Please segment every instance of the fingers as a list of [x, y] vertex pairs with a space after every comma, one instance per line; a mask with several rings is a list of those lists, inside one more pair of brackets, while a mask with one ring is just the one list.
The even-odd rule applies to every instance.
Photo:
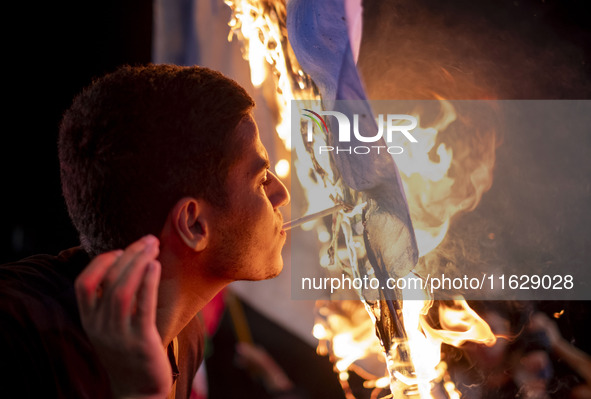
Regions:
[[154, 261], [158, 254], [158, 240], [151, 236], [142, 240], [143, 248], [132, 244], [131, 248], [125, 252], [107, 274], [105, 281], [106, 289], [104, 306], [110, 306], [111, 321], [119, 323], [129, 322], [129, 317], [132, 313], [134, 303], [143, 277], [150, 262]]
[[79, 307], [82, 314], [88, 314], [91, 310], [95, 308], [97, 299], [97, 292], [105, 274], [117, 259], [123, 254], [123, 250], [117, 250], [102, 254], [94, 258], [86, 268], [81, 273], [75, 281], [75, 289]]
[[[155, 299], [157, 295], [158, 280], [154, 282], [154, 271], [148, 272], [149, 266], [159, 254], [159, 243], [156, 237], [149, 235], [135, 242], [122, 251], [114, 251], [97, 256], [81, 274], [76, 281], [76, 289], [82, 322], [85, 326], [90, 323], [99, 329], [107, 328], [121, 331], [130, 327], [132, 322], [133, 307], [137, 300], [139, 292], [147, 291], [141, 297], [147, 296], [147, 300], [154, 302], [150, 312], [155, 313]], [[160, 271], [158, 262], [157, 278], [159, 281]], [[150, 319], [156, 319], [153, 314]], [[149, 283], [146, 289], [146, 282]]]
[[126, 270], [132, 265], [132, 262], [140, 263], [149, 257], [155, 258], [157, 256], [158, 246], [158, 239], [150, 234], [133, 243], [127, 247], [122, 255], [118, 259], [116, 263], [109, 270], [105, 276], [103, 284], [108, 288], [116, 286], [118, 281], [124, 275]]
[[[130, 245], [123, 251], [114, 251], [96, 257], [80, 275], [75, 283], [83, 327], [110, 377], [113, 391], [121, 397], [165, 397], [172, 384], [172, 376], [171, 367], [156, 325], [156, 311], [161, 267], [156, 258], [159, 252], [159, 242], [154, 236], [147, 236]], [[97, 290], [102, 290], [102, 294], [97, 294]], [[136, 304], [138, 310], [133, 312]]]

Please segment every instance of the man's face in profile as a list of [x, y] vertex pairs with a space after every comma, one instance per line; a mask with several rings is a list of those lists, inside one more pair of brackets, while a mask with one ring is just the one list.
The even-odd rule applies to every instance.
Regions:
[[232, 280], [260, 280], [274, 277], [279, 274], [283, 266], [281, 251], [286, 239], [286, 234], [282, 227], [283, 221], [279, 208], [288, 204], [290, 199], [288, 191], [281, 181], [269, 170], [270, 166], [267, 152], [260, 139], [257, 126], [250, 114], [239, 123], [234, 133], [238, 149], [238, 161], [230, 168], [225, 182], [228, 201], [228, 207], [220, 210], [220, 217], [216, 222], [215, 228], [219, 233], [214, 244], [216, 264], [212, 266]]

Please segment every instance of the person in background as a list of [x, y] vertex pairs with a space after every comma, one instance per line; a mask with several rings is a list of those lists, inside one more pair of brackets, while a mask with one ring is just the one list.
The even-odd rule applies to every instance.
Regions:
[[573, 387], [570, 392], [570, 398], [575, 399], [591, 399], [591, 356], [570, 343], [562, 335], [555, 322], [542, 312], [535, 312], [531, 318], [528, 327], [531, 331], [544, 333], [549, 343], [549, 352], [551, 356], [559, 359], [570, 367], [583, 381]]

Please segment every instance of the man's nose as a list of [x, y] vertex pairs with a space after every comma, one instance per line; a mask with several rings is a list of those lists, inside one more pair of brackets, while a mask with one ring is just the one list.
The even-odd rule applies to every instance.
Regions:
[[272, 204], [274, 208], [277, 208], [288, 205], [290, 201], [290, 195], [286, 187], [280, 179], [273, 173], [269, 172], [274, 180], [272, 184], [272, 191], [269, 195]]

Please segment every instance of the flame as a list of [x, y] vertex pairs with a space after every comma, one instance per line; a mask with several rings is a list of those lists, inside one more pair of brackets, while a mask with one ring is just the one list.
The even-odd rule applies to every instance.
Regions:
[[[445, 237], [453, 217], [463, 211], [469, 211], [475, 208], [484, 193], [492, 184], [495, 149], [494, 132], [482, 132], [470, 131], [471, 135], [480, 138], [481, 144], [475, 149], [474, 145], [477, 140], [467, 143], [452, 134], [446, 135], [446, 131], [457, 125], [472, 127], [469, 120], [460, 119], [453, 105], [437, 96], [440, 106], [437, 117], [424, 118], [418, 110], [413, 114], [419, 122], [413, 133], [419, 142], [414, 146], [405, 140], [395, 144], [405, 147], [404, 156], [396, 156], [395, 161], [399, 169], [413, 222], [420, 257], [423, 259], [439, 246]], [[437, 329], [430, 325], [426, 316], [433, 303], [426, 292], [422, 300], [403, 300], [403, 322], [408, 338], [408, 345], [415, 372], [413, 381], [405, 381], [416, 385], [420, 398], [432, 398], [433, 381], [440, 381], [449, 397], [460, 397], [459, 393], [447, 375], [445, 363], [441, 359], [441, 345], [446, 344], [459, 347], [468, 340], [490, 346], [494, 345], [496, 338], [487, 323], [469, 307], [463, 297], [454, 298], [451, 304], [439, 302], [439, 317], [441, 328]], [[433, 120], [427, 127], [420, 124], [423, 119]], [[410, 296], [406, 289], [402, 291], [403, 299]]]
[[457, 347], [468, 341], [481, 343], [487, 346], [493, 346], [496, 342], [496, 338], [489, 326], [475, 311], [471, 309], [463, 298], [460, 297], [453, 300], [453, 305], [449, 306], [444, 303], [442, 303], [439, 309], [439, 317], [443, 329], [439, 330], [432, 329], [427, 323], [420, 323], [423, 328], [429, 335], [439, 338], [441, 341]]
[[290, 121], [289, 106], [292, 99], [318, 99], [305, 75], [291, 54], [287, 44], [287, 30], [285, 24], [285, 3], [281, 1], [225, 0], [226, 4], [232, 9], [233, 13], [229, 24], [231, 28], [228, 39], [232, 40], [235, 35], [243, 45], [243, 57], [249, 62], [251, 74], [251, 81], [255, 87], [260, 87], [268, 76], [272, 73], [278, 95], [272, 98], [278, 108], [276, 131], [288, 150], [291, 149]]
[[[423, 260], [444, 240], [452, 219], [458, 213], [474, 209], [483, 195], [492, 185], [496, 145], [494, 132], [469, 132], [478, 139], [467, 142], [456, 137], [452, 140], [444, 134], [456, 124], [472, 127], [470, 121], [459, 118], [452, 103], [437, 96], [440, 106], [437, 117], [424, 118], [419, 111], [412, 113], [419, 121], [418, 127], [412, 131], [418, 141], [417, 146], [403, 140], [395, 144], [404, 147], [404, 156], [394, 156], [407, 198], [420, 256]], [[458, 347], [468, 341], [476, 342], [489, 346], [495, 345], [496, 338], [487, 323], [471, 309], [462, 297], [455, 298], [450, 304], [440, 301], [438, 310], [441, 328], [437, 329], [431, 326], [425, 316], [433, 303], [425, 292], [423, 300], [403, 300], [403, 322], [408, 338], [408, 344], [415, 372], [413, 381], [405, 381], [417, 386], [419, 397], [431, 399], [432, 381], [440, 381], [449, 398], [461, 396], [446, 373], [445, 362], [441, 361], [441, 345], [446, 344]], [[433, 120], [427, 127], [422, 124], [422, 119]], [[402, 291], [403, 298], [409, 297], [406, 289]]]
[[[317, 352], [322, 355], [329, 355], [342, 382], [348, 380], [348, 371], [354, 371], [365, 379], [364, 386], [378, 391], [389, 386], [390, 378], [386, 372], [385, 358], [381, 355], [383, 351], [381, 345], [374, 332], [374, 322], [370, 319], [362, 302], [345, 300], [343, 301], [317, 301], [317, 308], [318, 317], [313, 329], [313, 334], [319, 341]], [[351, 393], [345, 390], [346, 397], [353, 397]]]
[[[343, 387], [347, 387], [348, 371], [353, 370], [367, 380], [365, 386], [375, 390], [389, 387], [396, 398], [397, 381], [406, 386], [401, 393], [413, 397], [430, 398], [434, 382], [438, 383], [449, 398], [459, 398], [460, 394], [447, 373], [447, 365], [441, 359], [442, 343], [459, 346], [468, 340], [493, 345], [496, 339], [487, 324], [469, 307], [463, 298], [456, 298], [449, 304], [439, 303], [440, 328], [431, 327], [426, 316], [433, 303], [426, 292], [422, 300], [405, 300], [403, 291], [402, 318], [408, 339], [395, 344], [408, 346], [414, 371], [411, 376], [400, 372], [401, 362], [392, 352], [386, 355], [375, 333], [375, 317], [368, 304], [358, 301], [317, 302], [318, 315], [312, 334], [319, 340], [318, 353], [330, 354]], [[420, 255], [423, 259], [442, 243], [454, 216], [461, 212], [473, 210], [491, 185], [495, 146], [494, 132], [482, 132], [466, 142], [446, 133], [453, 124], [461, 124], [470, 127], [470, 122], [461, 118], [451, 103], [436, 96], [441, 107], [436, 118], [423, 118], [419, 109], [412, 113], [421, 122], [413, 132], [419, 143], [400, 142], [392, 144], [404, 147], [404, 156], [395, 155], [410, 210]], [[274, 83], [277, 95], [269, 99], [277, 110], [277, 135], [292, 153], [295, 172], [307, 197], [315, 199], [304, 213], [315, 212], [334, 205], [335, 198], [342, 198], [342, 194], [335, 183], [329, 158], [312, 159], [305, 144], [290, 137], [290, 100], [319, 100], [313, 84], [300, 67], [288, 44], [285, 23], [285, 2], [265, 0], [225, 0], [232, 10], [230, 40], [236, 36], [243, 45], [243, 56], [249, 62], [253, 86], [260, 87], [270, 77]], [[326, 253], [320, 260], [321, 265], [334, 269], [337, 263], [355, 275], [357, 262], [365, 256], [364, 249], [353, 232], [352, 220], [360, 211], [363, 204], [357, 203], [354, 212], [340, 214], [337, 223], [345, 235], [346, 249], [334, 251], [335, 256]], [[324, 226], [311, 222], [301, 227], [308, 229], [317, 228], [319, 242], [336, 249], [336, 231], [328, 232]], [[323, 136], [314, 136], [314, 146], [325, 145]], [[314, 109], [315, 102], [300, 107]], [[351, 392], [345, 389], [347, 396], [352, 397]], [[369, 274], [373, 270], [368, 263]], [[478, 142], [478, 151], [473, 149]]]
[[[463, 118], [459, 118], [452, 103], [436, 95], [440, 109], [435, 110], [425, 104], [424, 110], [412, 112], [418, 121], [418, 127], [412, 131], [419, 143], [411, 143], [398, 137], [401, 141], [393, 143], [404, 148], [404, 153], [393, 157], [398, 167], [407, 199], [419, 250], [419, 255], [423, 257], [433, 250], [443, 241], [453, 217], [460, 212], [473, 210], [479, 202], [482, 196], [492, 185], [496, 145], [494, 132], [484, 131], [475, 131], [470, 121]], [[424, 116], [434, 120], [427, 126], [423, 126], [421, 122]], [[453, 137], [454, 131], [467, 130], [461, 137]], [[436, 112], [437, 116], [430, 115]]]
[[553, 313], [553, 317], [556, 319], [559, 319], [564, 313], [564, 309], [563, 309], [558, 312]]

